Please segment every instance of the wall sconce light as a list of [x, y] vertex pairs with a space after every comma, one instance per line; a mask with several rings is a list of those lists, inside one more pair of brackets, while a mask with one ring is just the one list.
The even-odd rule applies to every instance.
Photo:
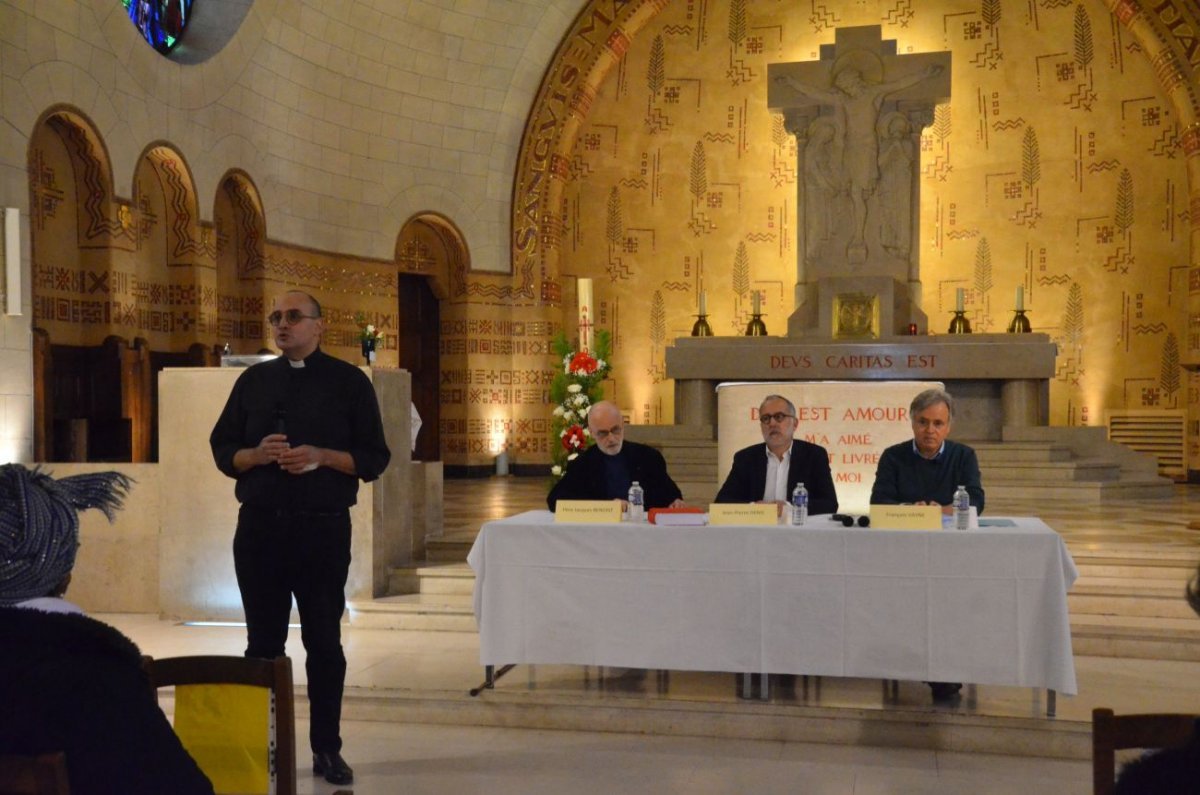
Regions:
[[6, 284], [6, 297], [5, 314], [12, 316], [22, 315], [22, 293], [21, 282], [22, 268], [20, 246], [19, 208], [4, 208], [4, 241]]

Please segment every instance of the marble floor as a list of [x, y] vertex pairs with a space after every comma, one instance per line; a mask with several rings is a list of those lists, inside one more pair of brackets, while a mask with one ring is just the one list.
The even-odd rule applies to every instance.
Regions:
[[[345, 755], [357, 773], [353, 792], [692, 793], [788, 792], [829, 793], [1089, 793], [1091, 765], [1076, 752], [1049, 759], [1038, 749], [999, 754], [795, 741], [771, 729], [782, 722], [801, 723], [826, 709], [902, 714], [920, 726], [965, 716], [1004, 723], [1045, 724], [1038, 695], [1016, 688], [971, 687], [960, 704], [947, 708], [931, 706], [923, 684], [902, 682], [893, 698], [882, 691], [879, 681], [823, 679], [820, 686], [766, 703], [738, 701], [730, 674], [672, 673], [665, 693], [658, 690], [654, 674], [557, 666], [516, 669], [481, 699], [468, 697], [467, 689], [479, 683], [478, 638], [473, 633], [393, 631], [346, 626], [344, 640], [349, 664], [344, 729]], [[1200, 518], [1200, 488], [1179, 486], [1170, 500], [1097, 506], [989, 505], [988, 514], [1038, 514], [1063, 534], [1072, 551], [1163, 552], [1200, 555], [1200, 532], [1187, 526]], [[1091, 707], [1105, 705], [1120, 711], [1200, 711], [1200, 663], [1077, 656], [1078, 697], [1059, 697], [1055, 726], [1078, 749], [1086, 745]], [[542, 479], [492, 478], [446, 482], [446, 532], [471, 534], [485, 521], [540, 506], [545, 490]], [[189, 627], [143, 615], [99, 615], [132, 636], [146, 654], [241, 653], [245, 631], [236, 627]], [[711, 726], [748, 717], [764, 726], [757, 740], [680, 734], [721, 734]], [[553, 710], [599, 712], [600, 707], [610, 711], [585, 723], [590, 730], [550, 730], [545, 726], [572, 726], [570, 719], [552, 718]], [[338, 789], [313, 778], [302, 753], [299, 779], [301, 793], [331, 793]], [[514, 719], [511, 710], [532, 695], [545, 718]], [[288, 645], [299, 686], [305, 682], [298, 631]], [[681, 718], [698, 723], [695, 732], [660, 733], [654, 727]], [[678, 712], [651, 716], [652, 709], [672, 705]], [[296, 733], [303, 749], [308, 726], [302, 721]]]

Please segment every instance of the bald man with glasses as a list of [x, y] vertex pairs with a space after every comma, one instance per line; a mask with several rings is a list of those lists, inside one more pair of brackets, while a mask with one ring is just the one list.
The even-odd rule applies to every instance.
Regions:
[[359, 481], [370, 482], [382, 475], [390, 460], [378, 403], [371, 380], [355, 366], [324, 353], [319, 347], [324, 325], [320, 304], [308, 293], [292, 289], [279, 297], [267, 318], [282, 356], [247, 368], [238, 378], [209, 439], [217, 468], [236, 481], [235, 494], [241, 506], [233, 544], [234, 565], [247, 623], [247, 657], [273, 658], [284, 654], [293, 595], [299, 612], [305, 652], [314, 772], [334, 784], [351, 784], [354, 772], [341, 756], [340, 716], [346, 666], [340, 631], [351, 552], [350, 507], [356, 503]]
[[555, 485], [547, 497], [548, 507], [553, 511], [560, 499], [620, 500], [624, 506], [631, 482], [636, 481], [644, 488], [645, 509], [682, 506], [681, 491], [668, 474], [664, 457], [654, 448], [624, 439], [624, 425], [619, 408], [611, 401], [599, 401], [588, 412], [588, 431], [596, 443], [571, 462], [562, 478]]
[[829, 464], [828, 452], [821, 446], [793, 438], [798, 426], [796, 410], [791, 401], [779, 395], [770, 395], [762, 401], [758, 412], [764, 444], [755, 444], [738, 451], [734, 456], [732, 467], [714, 502], [719, 503], [775, 503], [781, 513], [797, 483], [803, 482], [809, 494], [809, 514], [832, 514], [838, 510], [838, 502]]

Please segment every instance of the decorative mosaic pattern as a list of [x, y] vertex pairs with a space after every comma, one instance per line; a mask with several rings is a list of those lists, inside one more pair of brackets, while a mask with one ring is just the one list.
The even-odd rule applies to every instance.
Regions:
[[[1200, 253], [1190, 249], [1200, 204], [1184, 163], [1197, 148], [1200, 8], [1183, 0], [1111, 4], [1121, 24], [1111, 24], [1097, 4], [1076, 2], [984, 3], [951, 11], [946, 4], [893, 3], [876, 10], [863, 4], [817, 4], [805, 10], [730, 0], [647, 9], [635, 3], [617, 8], [597, 0], [586, 8], [551, 65], [525, 132], [514, 206], [514, 262], [536, 259], [547, 273], [592, 277], [616, 339], [617, 400], [627, 407], [652, 384], [654, 403], [671, 404], [671, 383], [662, 378], [662, 351], [671, 338], [688, 334], [700, 289], [707, 291], [710, 322], [725, 333], [742, 333], [753, 293], [762, 297], [769, 332], [785, 334], [796, 270], [793, 231], [797, 151], [782, 119], [766, 112], [766, 65], [815, 59], [838, 27], [879, 24], [901, 53], [951, 52], [954, 97], [936, 110], [920, 140], [923, 202], [919, 235], [923, 303], [933, 333], [944, 332], [957, 288], [966, 290], [968, 316], [976, 331], [1003, 331], [1012, 317], [1013, 289], [1022, 286], [1035, 331], [1049, 333], [1061, 347], [1058, 374], [1051, 388], [1052, 423], [1097, 422], [1107, 408], [1189, 406], [1181, 364], [1200, 360], [1200, 333], [1175, 326], [1178, 305], [1200, 301]], [[1188, 263], [1188, 294], [1179, 294], [1168, 263]], [[551, 167], [557, 156], [566, 161], [565, 173]]]

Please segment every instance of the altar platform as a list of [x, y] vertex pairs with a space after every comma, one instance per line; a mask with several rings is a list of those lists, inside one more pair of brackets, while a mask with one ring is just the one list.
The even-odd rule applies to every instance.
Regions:
[[[891, 696], [879, 680], [824, 678], [767, 702], [739, 700], [731, 673], [672, 673], [662, 693], [655, 674], [569, 666], [518, 667], [478, 699], [466, 693], [482, 680], [478, 635], [471, 631], [393, 630], [358, 622], [344, 626], [349, 666], [345, 715], [365, 736], [378, 737], [410, 724], [489, 728], [499, 749], [562, 742], [558, 734], [547, 740], [547, 729], [585, 732], [572, 747], [602, 748], [610, 741], [593, 732], [632, 735], [621, 746], [643, 748], [652, 756], [665, 740], [697, 758], [675, 780], [651, 789], [624, 788], [616, 771], [595, 771], [593, 778], [626, 791], [733, 791], [740, 787], [684, 787], [715, 759], [738, 771], [741, 788], [778, 779], [778, 765], [741, 766], [745, 753], [778, 760], [796, 753], [808, 759], [854, 760], [852, 770], [824, 771], [841, 783], [822, 791], [851, 792], [858, 774], [876, 782], [872, 792], [893, 791], [871, 775], [860, 749], [879, 748], [880, 765], [894, 765], [900, 781], [922, 780], [908, 791], [1086, 792], [1091, 708], [1104, 705], [1122, 711], [1169, 711], [1200, 702], [1200, 658], [1177, 658], [1179, 650], [1200, 648], [1200, 619], [1188, 612], [1180, 589], [1200, 556], [1200, 532], [1187, 527], [1200, 513], [1200, 488], [1177, 485], [1169, 499], [1089, 506], [989, 504], [989, 513], [1038, 514], [1064, 537], [1082, 572], [1071, 601], [1079, 695], [1058, 698], [1058, 717], [1046, 720], [1043, 706], [1028, 690], [1011, 687], [969, 687], [959, 705], [932, 706], [926, 685], [903, 681]], [[484, 522], [544, 505], [545, 481], [537, 477], [446, 482], [446, 537], [429, 551], [447, 555], [455, 543], [466, 543]], [[155, 657], [183, 653], [241, 653], [245, 631], [236, 627], [187, 627], [145, 615], [101, 615], [124, 630]], [[381, 771], [431, 771], [406, 751], [372, 746]], [[465, 764], [482, 775], [495, 763], [502, 780], [507, 769], [496, 754], [475, 750]], [[1158, 652], [1146, 639], [1127, 647], [1122, 628], [1135, 623], [1163, 640]], [[304, 682], [302, 646], [295, 631], [289, 645], [300, 685]], [[432, 751], [448, 776], [456, 749], [451, 745]], [[1008, 764], [983, 775], [988, 754], [1010, 754]], [[1043, 771], [1019, 782], [1009, 777], [1018, 770]], [[348, 759], [354, 764], [355, 740], [349, 740]], [[1081, 638], [1083, 625], [1092, 628], [1091, 638]]]

